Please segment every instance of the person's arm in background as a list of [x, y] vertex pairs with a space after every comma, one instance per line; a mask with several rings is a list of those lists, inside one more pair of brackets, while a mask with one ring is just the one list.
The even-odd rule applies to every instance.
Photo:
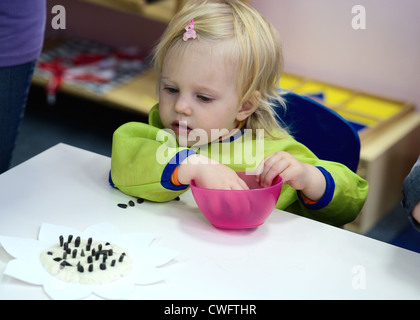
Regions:
[[403, 182], [402, 186], [402, 190], [403, 196], [402, 205], [408, 215], [409, 219], [413, 225], [416, 230], [420, 231], [420, 156], [408, 175]]

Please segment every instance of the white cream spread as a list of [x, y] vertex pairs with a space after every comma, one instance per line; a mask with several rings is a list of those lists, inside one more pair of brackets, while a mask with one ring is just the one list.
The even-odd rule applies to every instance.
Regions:
[[59, 244], [56, 244], [42, 252], [40, 256], [41, 262], [47, 271], [59, 279], [68, 282], [76, 282], [84, 284], [101, 284], [110, 282], [128, 274], [131, 268], [131, 259], [124, 249], [106, 241], [94, 241], [90, 238], [87, 240], [81, 240], [79, 236], [74, 239], [70, 235], [66, 240], [61, 235]]

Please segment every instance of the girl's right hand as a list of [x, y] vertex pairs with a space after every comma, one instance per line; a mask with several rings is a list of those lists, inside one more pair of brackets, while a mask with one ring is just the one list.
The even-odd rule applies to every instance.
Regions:
[[178, 181], [183, 184], [189, 184], [193, 180], [198, 187], [212, 189], [239, 190], [247, 190], [249, 189], [246, 183], [238, 176], [234, 170], [216, 161], [202, 155], [195, 154], [186, 158], [179, 166], [177, 176]]

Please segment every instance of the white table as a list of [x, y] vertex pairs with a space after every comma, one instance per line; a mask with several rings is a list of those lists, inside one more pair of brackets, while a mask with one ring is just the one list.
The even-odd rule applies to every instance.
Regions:
[[[109, 186], [108, 181], [110, 158], [63, 144], [59, 144], [0, 176], [0, 235], [37, 239], [39, 228], [42, 222], [63, 225], [82, 230], [91, 225], [107, 220], [123, 232], [154, 232], [160, 235], [157, 244], [180, 251], [180, 256], [161, 269], [165, 271], [165, 281], [153, 285], [138, 286], [134, 298], [143, 299], [377, 299], [420, 299], [420, 255], [370, 238], [281, 211], [275, 210], [263, 226], [252, 230], [220, 230], [213, 227], [202, 215], [189, 191], [181, 196], [181, 200], [161, 204], [148, 202], [124, 209], [118, 208], [117, 203], [126, 203], [132, 198]], [[11, 257], [0, 247], [0, 299], [44, 299], [48, 298], [41, 287], [27, 284], [2, 274]]]

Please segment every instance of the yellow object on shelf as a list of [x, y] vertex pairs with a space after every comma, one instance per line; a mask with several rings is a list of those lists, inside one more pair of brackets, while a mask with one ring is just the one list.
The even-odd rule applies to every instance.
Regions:
[[372, 127], [378, 124], [378, 121], [374, 119], [349, 112], [346, 112], [344, 108], [344, 110], [339, 109], [337, 112], [339, 114], [344, 118], [349, 121], [354, 122], [367, 127]]
[[284, 74], [280, 81], [280, 89], [288, 90], [300, 95], [307, 96], [334, 110], [351, 123], [354, 128], [358, 131], [361, 138], [365, 138], [372, 133], [377, 128], [382, 127], [402, 116], [414, 108], [412, 104], [400, 101], [396, 101], [352, 90], [291, 74]]
[[308, 81], [303, 84], [294, 91], [299, 94], [306, 95], [317, 94], [322, 93], [324, 97], [323, 102], [328, 105], [332, 106], [341, 104], [352, 97], [355, 94], [350, 90], [344, 89], [334, 86], [314, 81]]
[[295, 76], [287, 74], [283, 74], [281, 77], [280, 82], [280, 88], [284, 90], [292, 91], [295, 88], [302, 83], [302, 78]]
[[344, 105], [344, 109], [350, 112], [354, 111], [378, 118], [383, 120], [391, 117], [397, 114], [402, 108], [403, 104], [396, 102], [374, 97], [367, 95], [358, 95], [352, 99]]

